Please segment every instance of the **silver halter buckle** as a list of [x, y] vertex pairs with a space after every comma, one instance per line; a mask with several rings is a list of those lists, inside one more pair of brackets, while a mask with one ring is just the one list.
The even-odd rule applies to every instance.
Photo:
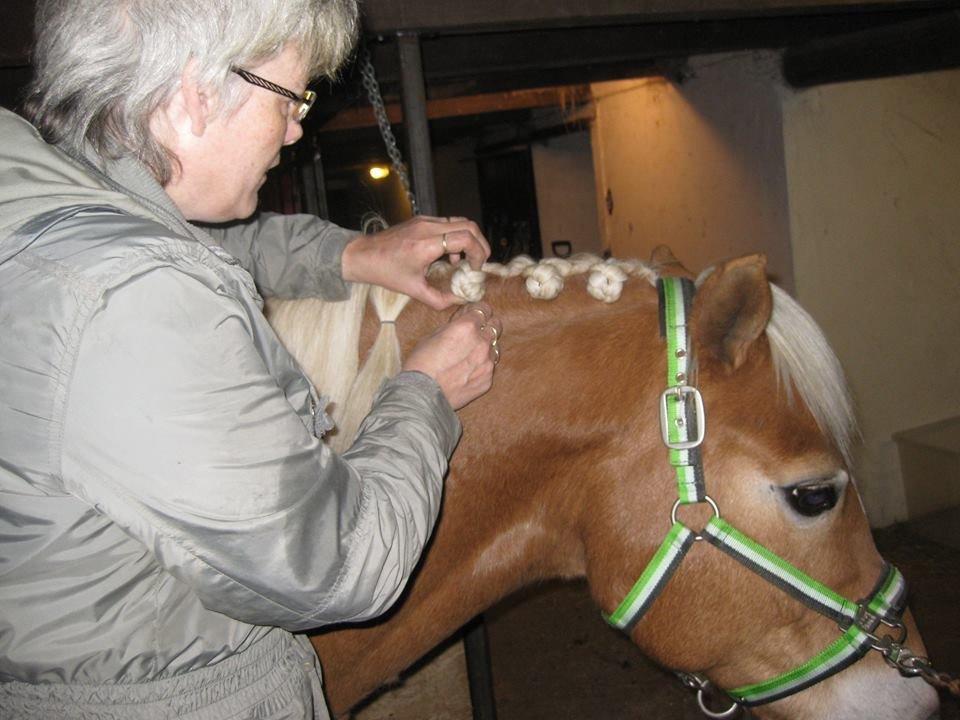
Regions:
[[[705, 415], [702, 397], [698, 389], [691, 386], [683, 385], [669, 388], [662, 393], [660, 399], [660, 423], [663, 442], [668, 448], [676, 450], [685, 450], [697, 447], [703, 442], [705, 435]], [[667, 400], [674, 397], [676, 402], [684, 403], [686, 395], [692, 396], [694, 401], [697, 437], [692, 440], [674, 442], [670, 441], [670, 432]], [[685, 412], [682, 417], [686, 420]]]

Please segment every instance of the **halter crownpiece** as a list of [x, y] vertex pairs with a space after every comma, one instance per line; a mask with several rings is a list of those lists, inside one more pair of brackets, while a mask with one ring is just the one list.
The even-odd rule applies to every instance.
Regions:
[[[615, 610], [605, 618], [612, 626], [629, 633], [654, 603], [696, 540], [705, 540], [813, 610], [835, 621], [843, 632], [838, 639], [808, 661], [772, 679], [724, 691], [734, 703], [730, 708], [719, 713], [707, 708], [703, 696], [711, 683], [698, 673], [677, 673], [685, 684], [697, 691], [701, 710], [711, 718], [730, 718], [739, 707], [764, 704], [792, 695], [848, 667], [874, 649], [880, 651], [888, 662], [906, 675], [923, 675], [929, 663], [902, 646], [907, 634], [901, 618], [905, 608], [906, 587], [902, 575], [895, 567], [886, 564], [871, 595], [855, 603], [815, 580], [723, 520], [717, 505], [706, 493], [700, 446], [704, 440], [706, 423], [702, 396], [690, 379], [691, 351], [687, 321], [695, 289], [690, 279], [658, 278], [661, 334], [667, 343], [667, 388], [660, 397], [660, 428], [677, 480], [678, 498], [671, 513], [672, 527], [635, 584]], [[680, 504], [708, 503], [715, 513], [699, 535], [675, 518]], [[881, 625], [897, 633], [877, 635]]]

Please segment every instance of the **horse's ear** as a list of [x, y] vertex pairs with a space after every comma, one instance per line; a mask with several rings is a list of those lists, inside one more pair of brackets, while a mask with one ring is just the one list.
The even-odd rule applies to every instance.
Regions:
[[734, 259], [717, 266], [703, 282], [696, 295], [691, 319], [693, 339], [698, 352], [716, 357], [733, 371], [741, 366], [746, 359], [749, 348], [765, 329], [772, 311], [772, 294], [766, 276], [766, 257], [758, 254]]
[[654, 271], [660, 276], [682, 277], [693, 279], [694, 275], [675, 257], [671, 249], [666, 244], [662, 244], [655, 247], [651, 252], [649, 264]]

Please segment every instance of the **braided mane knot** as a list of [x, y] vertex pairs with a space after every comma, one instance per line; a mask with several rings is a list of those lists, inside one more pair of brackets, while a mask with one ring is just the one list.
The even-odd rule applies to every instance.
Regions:
[[[641, 261], [633, 260], [603, 259], [595, 255], [582, 253], [566, 259], [550, 258], [538, 262], [525, 255], [517, 256], [506, 264], [486, 263], [481, 270], [476, 271], [463, 264], [455, 270], [451, 279], [451, 292], [468, 302], [478, 302], [484, 295], [487, 274], [507, 278], [521, 276], [525, 278], [525, 288], [531, 296], [538, 299], [549, 300], [556, 298], [563, 289], [565, 277], [587, 273], [587, 292], [596, 299], [608, 303], [616, 302], [621, 296], [623, 285], [630, 276], [642, 277], [650, 281], [655, 279], [655, 273]], [[442, 265], [437, 265], [436, 272], [443, 272]]]

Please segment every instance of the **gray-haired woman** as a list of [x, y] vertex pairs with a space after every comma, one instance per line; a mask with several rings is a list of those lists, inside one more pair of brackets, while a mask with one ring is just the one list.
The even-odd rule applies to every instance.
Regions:
[[354, 0], [47, 0], [38, 7], [35, 81], [26, 108], [33, 125], [0, 110], [0, 667], [0, 718], [325, 717], [318, 669], [310, 645], [292, 632], [377, 615], [398, 597], [436, 520], [443, 473], [461, 429], [454, 411], [490, 388], [495, 358], [480, 324], [492, 311], [461, 312], [408, 356], [401, 374], [384, 384], [351, 449], [337, 457], [316, 438], [317, 394], [263, 320], [260, 295], [346, 298], [353, 280], [381, 284], [442, 309], [454, 298], [426, 285], [424, 270], [444, 253], [461, 253], [477, 267], [490, 251], [476, 225], [463, 219], [420, 218], [375, 236], [362, 236], [305, 216], [264, 216], [209, 233], [193, 222], [221, 223], [245, 218], [255, 211], [257, 191], [284, 144], [296, 142], [312, 96], [305, 90], [310, 77], [333, 73], [354, 42], [358, 10]]

